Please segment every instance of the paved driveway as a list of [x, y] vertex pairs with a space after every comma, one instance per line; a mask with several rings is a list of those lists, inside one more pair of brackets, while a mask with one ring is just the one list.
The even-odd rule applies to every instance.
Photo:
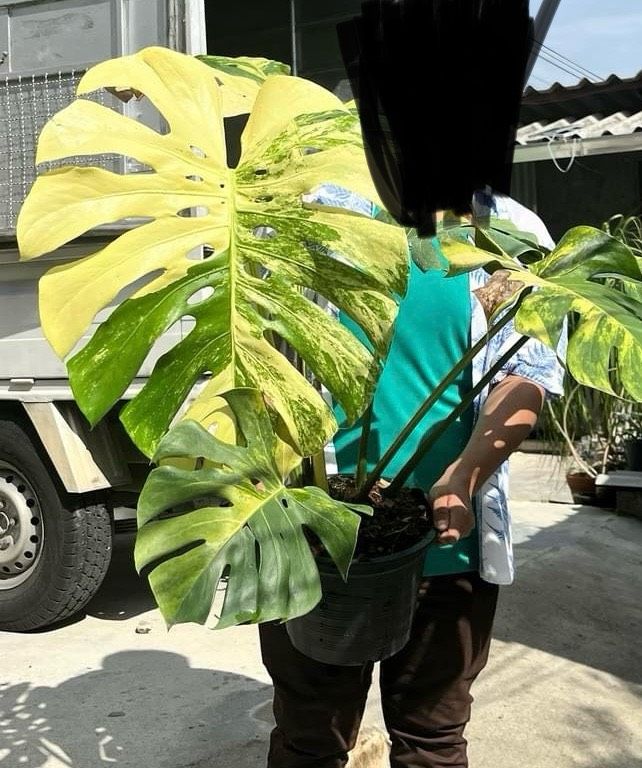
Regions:
[[[147, 768], [257, 768], [263, 764], [271, 719], [269, 682], [261, 666], [254, 627], [238, 627], [220, 633], [193, 626], [180, 626], [167, 633], [145, 585], [137, 577], [131, 564], [132, 535], [119, 535], [108, 579], [83, 616], [54, 630], [28, 635], [0, 634], [0, 767]], [[513, 505], [516, 524], [519, 577], [516, 586], [503, 590], [490, 665], [475, 687], [474, 718], [468, 732], [472, 768], [634, 768], [642, 765], [642, 662], [640, 586], [642, 522], [603, 511], [563, 504], [517, 501]], [[375, 689], [366, 717], [369, 723], [380, 722]]]

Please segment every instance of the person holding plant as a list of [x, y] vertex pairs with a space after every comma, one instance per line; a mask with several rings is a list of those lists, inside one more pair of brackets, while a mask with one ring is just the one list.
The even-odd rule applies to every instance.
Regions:
[[[426, 490], [437, 538], [428, 551], [411, 640], [398, 654], [381, 662], [380, 681], [383, 711], [391, 742], [391, 767], [437, 768], [468, 765], [463, 731], [470, 716], [470, 685], [486, 664], [499, 587], [512, 581], [513, 573], [509, 515], [506, 505], [506, 460], [530, 432], [538, 417], [547, 393], [561, 395], [563, 370], [554, 352], [532, 338], [499, 371], [489, 391], [450, 425], [419, 464], [405, 478], [405, 485]], [[401, 303], [392, 345], [374, 397], [367, 457], [370, 471], [429, 392], [433, 390], [472, 345], [486, 334], [488, 317], [510, 292], [510, 284], [500, 277], [489, 280], [484, 270], [449, 278], [439, 268], [422, 271], [412, 263], [408, 290]], [[260, 625], [262, 655], [275, 686], [274, 707], [277, 726], [272, 733], [268, 768], [342, 768], [355, 743], [370, 684], [373, 664], [341, 667], [316, 662], [294, 648], [282, 623]], [[427, 432], [446, 417], [518, 336], [509, 323], [450, 385], [386, 466], [382, 476], [395, 481]], [[535, 215], [510, 199], [477, 194], [474, 209], [476, 214], [510, 218], [519, 229], [536, 233], [543, 246], [553, 246], [543, 224]], [[360, 425], [347, 426], [338, 408], [340, 428], [327, 469], [355, 474]], [[327, 188], [318, 193], [320, 203], [359, 206]], [[364, 342], [366, 338], [348, 318], [341, 318]]]
[[[550, 254], [536, 244], [548, 238], [537, 218], [504, 198], [478, 195], [473, 207], [477, 218], [492, 214], [515, 224], [453, 228], [441, 242], [454, 276], [446, 280], [439, 267], [424, 272], [414, 267], [374, 406], [370, 395], [407, 280], [407, 237], [402, 228], [373, 221], [368, 199], [377, 200], [355, 110], [316, 84], [286, 75], [287, 66], [264, 59], [209, 56], [203, 61], [163, 48], [154, 47], [98, 64], [82, 76], [75, 100], [47, 123], [38, 141], [39, 174], [20, 212], [17, 228], [22, 260], [50, 254], [105, 223], [138, 220], [98, 250], [47, 272], [39, 284], [39, 312], [44, 333], [66, 367], [76, 403], [93, 426], [128, 395], [156, 342], [184, 318], [190, 330], [165, 352], [118, 415], [131, 440], [155, 464], [139, 496], [135, 567], [146, 574], [166, 623], [208, 622], [220, 581], [228, 575], [218, 626], [304, 619], [321, 600], [322, 586], [306, 533], [316, 535], [343, 576], [351, 565], [366, 493], [380, 477], [392, 481], [385, 495], [405, 485], [419, 485], [430, 499], [438, 543], [430, 548], [412, 637], [406, 647], [382, 663], [383, 708], [392, 743], [392, 766], [465, 766], [471, 682], [485, 664], [499, 584], [511, 583], [513, 572], [505, 461], [534, 423], [546, 392], [560, 395], [562, 372], [553, 350], [562, 336], [566, 315], [575, 315], [567, 362], [570, 375], [585, 384], [608, 392], [611, 369], [632, 399], [642, 403], [642, 303], [601, 279], [612, 275], [640, 294], [642, 273], [633, 252], [610, 235], [585, 225], [572, 228]], [[261, 626], [263, 657], [275, 684], [275, 729], [269, 758], [270, 768], [338, 768], [346, 763], [363, 710], [373, 666], [340, 667], [318, 664], [294, 652], [283, 624]], [[336, 431], [336, 422], [314, 384], [323, 385], [352, 418], [371, 413], [371, 433], [358, 462], [359, 494], [347, 500], [331, 498], [322, 483], [306, 487], [288, 482], [303, 458], [316, 455]], [[114, 85], [119, 96], [145, 94], [168, 123], [162, 134], [86, 97]], [[323, 293], [367, 331], [372, 351], [321, 310], [309, 296]], [[73, 158], [133, 157], [151, 172], [120, 174]], [[350, 472], [356, 463], [353, 434], [346, 424], [335, 443], [339, 470]], [[226, 120], [249, 114], [239, 157], [229, 152]], [[330, 178], [338, 187], [325, 189], [307, 206], [309, 191]]]

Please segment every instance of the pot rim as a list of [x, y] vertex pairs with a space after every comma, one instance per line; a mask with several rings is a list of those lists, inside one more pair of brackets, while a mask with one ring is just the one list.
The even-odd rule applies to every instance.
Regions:
[[[354, 564], [376, 564], [380, 563], [384, 564], [399, 559], [405, 558], [412, 555], [429, 546], [435, 539], [437, 532], [434, 528], [431, 537], [425, 537], [412, 546], [401, 551], [364, 560], [351, 560], [351, 566]], [[330, 556], [324, 554], [317, 557], [318, 560], [324, 563], [335, 563]]]

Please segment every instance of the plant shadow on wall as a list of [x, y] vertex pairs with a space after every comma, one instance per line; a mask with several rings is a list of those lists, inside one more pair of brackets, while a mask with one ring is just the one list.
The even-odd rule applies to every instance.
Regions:
[[[272, 697], [270, 687], [250, 678], [223, 671], [193, 668], [182, 655], [160, 651], [126, 651], [107, 656], [101, 668], [69, 679], [55, 687], [33, 687], [29, 684], [0, 684], [0, 766], [34, 768], [53, 762], [73, 768], [96, 768], [103, 765], [138, 766], [142, 768], [171, 768], [199, 764], [249, 768], [265, 760], [270, 722], [267, 706]], [[159, 728], [164, 736], [159, 742]]]
[[[149, 573], [153, 592], [168, 623], [207, 620], [219, 579], [229, 577], [219, 626], [291, 618], [308, 613], [322, 598], [318, 570], [307, 536], [312, 532], [345, 578], [352, 561], [362, 515], [386, 463], [421, 419], [419, 410], [372, 472], [359, 460], [355, 495], [343, 501], [331, 498], [315, 458], [337, 430], [336, 418], [319, 391], [323, 385], [353, 423], [365, 413], [362, 445], [367, 445], [369, 403], [389, 345], [399, 298], [406, 290], [409, 261], [408, 236], [402, 228], [372, 215], [382, 205], [367, 168], [356, 111], [314, 83], [284, 75], [282, 65], [255, 59], [209, 58], [207, 64], [165, 49], [153, 48], [92, 67], [79, 83], [78, 99], [51, 120], [40, 135], [38, 163], [109, 152], [133, 157], [153, 172], [120, 176], [99, 168], [68, 165], [38, 177], [20, 214], [18, 227], [22, 258], [33, 258], [55, 249], [101, 224], [144, 216], [146, 223], [124, 232], [99, 252], [49, 271], [40, 282], [40, 314], [45, 334], [67, 365], [76, 401], [93, 424], [109, 411], [134, 380], [154, 341], [183, 316], [193, 319], [192, 330], [157, 362], [152, 374], [121, 413], [121, 420], [138, 447], [157, 463], [140, 497], [136, 565]], [[568, 370], [582, 384], [612, 392], [611, 364], [629, 397], [642, 401], [642, 302], [604, 282], [604, 276], [640, 288], [642, 272], [633, 252], [618, 239], [591, 227], [574, 227], [551, 253], [507, 222], [462, 222], [447, 216], [439, 238], [449, 276], [485, 269], [506, 290], [489, 312], [489, 332], [472, 347], [420, 407], [423, 415], [488, 342], [515, 325], [491, 366], [448, 418], [432, 429], [383, 494], [397, 492], [433, 443], [532, 336], [557, 350], [568, 314], [577, 318], [568, 346]], [[162, 135], [83, 97], [105, 86], [144, 94], [166, 118], [170, 130]], [[226, 154], [224, 118], [249, 113], [238, 164], [232, 169]], [[149, 281], [114, 310], [80, 352], [75, 348], [97, 313], [110, 304], [123, 288], [141, 279]], [[368, 339], [365, 345], [314, 299], [319, 298], [349, 315]], [[430, 242], [416, 240], [410, 254], [423, 269], [435, 264]], [[339, 190], [342, 204], [322, 205], [317, 189], [329, 185]], [[203, 247], [200, 261], [188, 256]]]

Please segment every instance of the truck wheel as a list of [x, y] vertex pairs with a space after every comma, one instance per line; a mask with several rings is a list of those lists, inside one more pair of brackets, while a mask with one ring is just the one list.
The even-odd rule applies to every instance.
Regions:
[[59, 490], [28, 433], [15, 422], [0, 420], [0, 630], [20, 632], [44, 627], [68, 617], [80, 610], [96, 592], [108, 570], [112, 548], [112, 527], [110, 514], [106, 506], [89, 497], [67, 495]]

